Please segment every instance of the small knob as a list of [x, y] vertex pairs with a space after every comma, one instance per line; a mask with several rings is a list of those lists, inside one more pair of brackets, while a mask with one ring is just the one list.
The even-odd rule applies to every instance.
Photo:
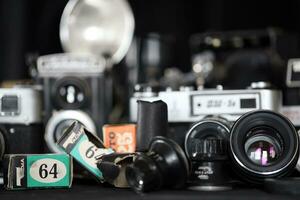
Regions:
[[174, 90], [170, 87], [167, 87], [165, 91], [168, 92], [172, 92]]
[[138, 84], [134, 86], [134, 92], [142, 92], [143, 90], [143, 86], [139, 84]]
[[179, 91], [193, 91], [194, 89], [194, 87], [190, 86], [181, 86], [179, 89]]
[[221, 85], [217, 85], [216, 88], [218, 90], [223, 90], [223, 86]]
[[272, 87], [271, 83], [267, 82], [266, 82], [260, 81], [262, 82], [252, 82], [250, 87], [248, 88], [253, 89], [268, 89]]
[[134, 97], [140, 98], [143, 97], [153, 97], [157, 96], [157, 92], [154, 91], [156, 90], [152, 88], [154, 87], [147, 85], [143, 85], [137, 84], [139, 85], [135, 85], [134, 90]]

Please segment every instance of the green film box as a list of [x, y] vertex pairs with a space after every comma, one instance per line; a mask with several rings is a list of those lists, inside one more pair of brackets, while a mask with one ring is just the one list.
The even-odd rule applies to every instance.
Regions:
[[23, 189], [46, 188], [67, 188], [71, 187], [73, 175], [73, 166], [72, 159], [69, 155], [65, 154], [9, 154], [5, 156], [3, 162], [4, 178], [4, 182], [5, 188], [10, 190]]
[[67, 153], [69, 154], [77, 161], [96, 178], [101, 181], [104, 181], [102, 173], [97, 167], [97, 161], [100, 157], [104, 155], [113, 153], [114, 151], [109, 148], [105, 148], [101, 140], [93, 134], [88, 131], [78, 122], [74, 122], [64, 133], [60, 139], [57, 144]]

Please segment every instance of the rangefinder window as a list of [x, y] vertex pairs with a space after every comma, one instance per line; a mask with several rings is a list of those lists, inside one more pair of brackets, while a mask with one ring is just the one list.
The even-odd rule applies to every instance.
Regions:
[[19, 100], [18, 96], [14, 95], [6, 95], [1, 98], [1, 114], [4, 115], [18, 115], [19, 113]]
[[252, 98], [250, 99], [240, 99], [240, 104], [241, 108], [256, 108], [256, 99]]

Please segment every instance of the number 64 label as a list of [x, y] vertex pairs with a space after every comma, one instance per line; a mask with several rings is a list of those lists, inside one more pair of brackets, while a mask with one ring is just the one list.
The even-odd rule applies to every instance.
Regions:
[[66, 176], [67, 172], [66, 166], [61, 161], [49, 158], [44, 158], [46, 159], [41, 159], [34, 162], [30, 168], [30, 176], [35, 180], [42, 183], [52, 183], [57, 182], [64, 178]]
[[27, 157], [27, 165], [28, 187], [50, 187], [54, 186], [61, 187], [66, 187], [71, 184], [72, 170], [71, 164], [72, 166], [71, 160], [69, 156], [65, 154], [48, 154], [43, 155], [33, 155]]

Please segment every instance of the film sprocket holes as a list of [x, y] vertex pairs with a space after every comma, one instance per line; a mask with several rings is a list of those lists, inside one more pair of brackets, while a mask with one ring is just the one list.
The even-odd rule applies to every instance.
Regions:
[[122, 124], [118, 125], [104, 125], [103, 128], [103, 142], [105, 147], [108, 148], [112, 148], [115, 152], [120, 153], [131, 153], [135, 152], [136, 148], [136, 125], [134, 124]]
[[0, 155], [4, 149], [6, 154], [25, 153], [40, 153], [42, 150], [42, 138], [43, 134], [42, 113], [42, 102], [41, 91], [38, 86], [30, 85], [17, 85], [12, 88], [0, 88], [0, 133]]
[[141, 89], [141, 91], [135, 92], [133, 96], [130, 100], [130, 119], [135, 122], [137, 119], [137, 106], [138, 108], [137, 100], [152, 101], [161, 100], [167, 103], [168, 109], [168, 119], [170, 123], [183, 122], [197, 122], [209, 115], [218, 115], [223, 117], [230, 121], [235, 121], [243, 114], [252, 110], [263, 109], [278, 111], [282, 104], [281, 102], [282, 96], [280, 90], [266, 89], [260, 89], [252, 88], [240, 90], [207, 89], [199, 90], [194, 90], [189, 87], [182, 87], [179, 91], [175, 91], [167, 89], [166, 91], [154, 92], [151, 87], [146, 87]]
[[[44, 123], [46, 124], [45, 139], [49, 150], [53, 152], [60, 152], [60, 150], [55, 144], [60, 136], [64, 129], [71, 125], [72, 121], [77, 120], [87, 128], [91, 133], [100, 134], [102, 127], [107, 121], [111, 106], [111, 80], [103, 74], [104, 73], [106, 62], [104, 58], [87, 54], [72, 54], [55, 54], [38, 57], [38, 78], [43, 85], [45, 112]], [[97, 136], [102, 137], [102, 135]]]
[[57, 143], [65, 152], [69, 154], [77, 161], [95, 177], [100, 181], [104, 181], [102, 173], [97, 166], [97, 161], [101, 156], [106, 154], [110, 154], [114, 152], [111, 148], [105, 148], [100, 139], [85, 129], [83, 125], [78, 122], [74, 122], [64, 133]]
[[73, 173], [73, 166], [72, 159], [69, 155], [65, 154], [27, 154], [29, 155], [21, 154], [7, 154], [4, 159], [4, 184], [6, 189], [11, 190], [25, 189], [48, 188], [70, 188], [72, 183]]

